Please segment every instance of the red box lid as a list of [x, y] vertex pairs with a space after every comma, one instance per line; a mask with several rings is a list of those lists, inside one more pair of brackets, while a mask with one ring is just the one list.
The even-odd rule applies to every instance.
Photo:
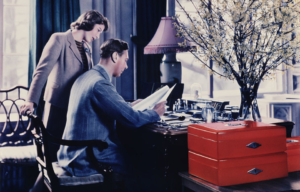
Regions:
[[266, 154], [271, 153], [282, 152], [286, 150], [286, 132], [285, 127], [253, 121], [236, 121], [230, 122], [196, 124], [188, 126], [188, 149], [200, 154], [217, 159], [232, 158]]
[[192, 127], [209, 131], [212, 131], [218, 133], [223, 132], [244, 131], [247, 129], [266, 129], [273, 128], [278, 125], [270, 124], [268, 124], [260, 122], [252, 121], [234, 121], [230, 122], [221, 122], [211, 123], [197, 124], [193, 124], [188, 127]]

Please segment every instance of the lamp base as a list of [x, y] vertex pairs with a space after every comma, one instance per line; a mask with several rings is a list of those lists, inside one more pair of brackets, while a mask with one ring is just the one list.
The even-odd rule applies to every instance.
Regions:
[[166, 55], [165, 53], [160, 66], [161, 76], [161, 83], [181, 83], [182, 70], [181, 69], [181, 62], [178, 62], [176, 59], [176, 53], [167, 53]]

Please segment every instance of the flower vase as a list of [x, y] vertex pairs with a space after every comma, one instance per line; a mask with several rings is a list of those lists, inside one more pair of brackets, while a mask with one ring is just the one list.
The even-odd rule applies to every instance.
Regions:
[[241, 103], [239, 112], [240, 116], [239, 120], [248, 120], [261, 121], [261, 118], [257, 102], [257, 90], [251, 89], [244, 87], [246, 88], [240, 88], [241, 96]]

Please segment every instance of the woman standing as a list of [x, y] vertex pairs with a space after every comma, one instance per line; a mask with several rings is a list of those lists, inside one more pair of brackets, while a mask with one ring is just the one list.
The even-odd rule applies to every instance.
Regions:
[[[43, 118], [44, 125], [51, 134], [57, 137], [61, 138], [65, 127], [67, 110], [70, 92], [72, 86], [77, 77], [89, 69], [93, 66], [92, 57], [92, 52], [91, 48], [88, 44], [99, 37], [102, 32], [108, 30], [109, 22], [99, 11], [92, 10], [83, 14], [74, 22], [70, 24], [71, 29], [63, 33], [54, 33], [50, 38], [44, 48], [37, 67], [34, 72], [31, 84], [25, 104], [21, 108], [21, 114], [25, 114], [28, 110], [32, 112], [37, 105], [43, 88], [47, 80], [47, 83], [44, 96], [45, 104]], [[31, 190], [33, 192], [38, 191], [42, 191], [43, 183], [42, 175], [40, 172], [35, 184]], [[56, 152], [57, 153], [59, 146], [53, 145], [50, 147], [51, 151], [52, 162], [57, 160]]]
[[[21, 114], [25, 114], [26, 111], [33, 111], [37, 105], [41, 94], [42, 89], [47, 81], [47, 83], [44, 96], [45, 104], [43, 119], [44, 124], [50, 133], [55, 136], [61, 138], [65, 127], [68, 102], [71, 88], [77, 77], [89, 69], [93, 66], [92, 57], [92, 52], [89, 43], [98, 38], [103, 31], [107, 31], [109, 24], [107, 18], [97, 11], [92, 10], [83, 14], [74, 22], [70, 25], [71, 29], [65, 32], [54, 33], [50, 38], [44, 48], [37, 67], [34, 72], [33, 77], [26, 102], [21, 108]], [[56, 151], [58, 150], [58, 146], [56, 146], [56, 150], [53, 150], [53, 160], [56, 160]]]

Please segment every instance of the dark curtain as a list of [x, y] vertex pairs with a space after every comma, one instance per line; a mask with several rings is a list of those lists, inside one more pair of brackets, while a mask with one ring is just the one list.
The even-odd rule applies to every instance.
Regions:
[[[43, 49], [52, 34], [56, 32], [62, 32], [67, 31], [70, 27], [71, 22], [75, 21], [80, 15], [80, 7], [79, 0], [30, 0], [30, 10], [29, 39], [29, 59], [28, 82], [28, 86], [30, 86], [32, 79], [32, 75], [37, 65]], [[42, 114], [43, 108], [43, 93], [42, 93], [37, 111], [38, 115]]]
[[125, 41], [129, 44], [129, 52], [128, 50], [129, 59], [127, 63], [128, 69], [123, 72], [121, 76], [117, 78], [113, 77], [112, 82], [115, 86], [119, 94], [126, 100], [134, 100], [134, 62], [135, 60], [133, 52], [133, 42], [131, 41], [131, 37], [136, 26], [132, 16], [135, 14], [135, 2], [141, 0], [94, 0], [90, 1], [91, 5], [89, 8], [87, 2], [86, 4], [86, 0], [81, 0], [81, 6], [82, 10], [93, 9], [97, 10], [109, 19], [110, 25], [109, 30], [101, 34], [98, 40], [93, 41], [92, 45], [93, 51], [93, 60], [94, 64], [98, 64], [100, 57], [100, 45], [105, 41], [111, 38], [116, 38], [121, 39]]
[[141, 97], [142, 90], [145, 83], [160, 83], [160, 64], [163, 54], [144, 55], [144, 47], [150, 42], [156, 31], [160, 22], [161, 18], [166, 16], [166, 0], [137, 0], [137, 24], [136, 22], [137, 30], [137, 36], [132, 38], [132, 40], [137, 46], [137, 98]]

